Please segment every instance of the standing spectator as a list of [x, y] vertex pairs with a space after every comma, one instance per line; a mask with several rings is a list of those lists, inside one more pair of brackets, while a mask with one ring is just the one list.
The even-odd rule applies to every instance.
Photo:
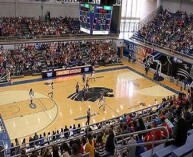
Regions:
[[71, 157], [82, 157], [82, 154], [80, 153], [80, 149], [77, 143], [74, 143], [72, 146], [72, 153]]
[[[146, 130], [146, 128], [142, 118], [140, 117], [138, 120], [138, 131]], [[139, 136], [142, 136], [140, 137], [141, 139], [143, 138], [141, 137], [145, 135], [143, 134], [139, 134]]]
[[188, 131], [186, 121], [185, 121], [183, 117], [182, 119], [182, 111], [181, 109], [177, 109], [176, 114], [177, 121], [175, 126], [174, 127], [174, 145], [179, 146], [181, 146], [185, 144], [187, 137], [187, 133]]
[[[135, 157], [136, 150], [136, 146], [130, 146], [130, 148], [129, 146], [127, 150], [128, 152], [127, 157]], [[130, 141], [129, 139], [128, 144], [128, 146], [131, 144], [136, 144], [136, 140], [134, 138], [132, 134]]]
[[95, 155], [94, 156], [94, 151], [95, 147], [94, 149], [94, 143], [93, 139], [92, 134], [89, 133], [87, 136], [88, 140], [85, 147], [85, 152], [88, 153], [89, 152], [90, 153], [90, 157], [94, 157]]
[[102, 134], [100, 133], [99, 133], [96, 140], [96, 146], [95, 150], [96, 152], [95, 156], [102, 157], [104, 155], [105, 151], [105, 145], [102, 138]]
[[193, 121], [191, 114], [188, 110], [189, 109], [188, 105], [185, 105], [184, 110], [184, 118], [187, 123], [187, 125], [188, 129], [192, 129], [192, 125]]
[[105, 149], [109, 154], [113, 155], [114, 153], [115, 146], [114, 145], [114, 133], [112, 129], [109, 129], [109, 135], [106, 142]]

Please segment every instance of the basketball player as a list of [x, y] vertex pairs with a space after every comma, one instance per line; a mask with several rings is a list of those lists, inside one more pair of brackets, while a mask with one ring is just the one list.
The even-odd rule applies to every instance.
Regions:
[[77, 81], [76, 88], [76, 92], [78, 95], [79, 91], [79, 85]]
[[93, 69], [93, 72], [91, 74], [91, 80], [94, 80], [94, 83], [96, 79], [95, 75], [95, 71]]
[[30, 89], [29, 93], [30, 101], [31, 105], [33, 103], [34, 95], [34, 93], [32, 89]]
[[103, 94], [102, 94], [100, 99], [99, 100], [99, 104], [98, 102], [99, 110], [102, 106], [103, 107], [103, 111], [105, 111], [105, 107], [106, 103], [105, 102], [105, 98]]
[[89, 78], [87, 78], [86, 81], [86, 88], [88, 91], [89, 85]]
[[82, 80], [84, 84], [86, 80], [86, 74], [83, 74]]
[[89, 125], [90, 123], [90, 107], [87, 111], [87, 120], [86, 125]]
[[53, 83], [52, 81], [50, 85], [51, 87], [51, 91], [52, 92], [48, 93], [48, 97], [50, 94], [52, 99], [53, 97], [53, 93], [54, 95], [53, 91], [54, 87], [53, 88]]
[[147, 76], [149, 71], [150, 66], [149, 61], [148, 59], [145, 63], [145, 72]]
[[12, 84], [11, 77], [11, 73], [9, 69], [7, 76], [7, 81], [11, 84]]
[[82, 100], [83, 102], [86, 98], [86, 90], [85, 85], [82, 90]]

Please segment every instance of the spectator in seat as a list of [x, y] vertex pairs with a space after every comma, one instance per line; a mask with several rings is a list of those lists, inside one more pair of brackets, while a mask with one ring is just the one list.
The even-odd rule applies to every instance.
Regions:
[[42, 157], [52, 157], [52, 155], [49, 148], [47, 147], [45, 150], [45, 155]]
[[[157, 140], [161, 140], [162, 136], [161, 130], [157, 129], [159, 130], [154, 130], [152, 131], [153, 139], [157, 141]], [[157, 128], [157, 124], [155, 120], [152, 124], [152, 128]]]
[[39, 141], [38, 142], [39, 137], [38, 137], [37, 133], [35, 133], [34, 138], [33, 138], [35, 142], [35, 145], [38, 145]]
[[24, 138], [22, 142], [21, 148], [24, 149], [26, 149], [26, 139]]
[[181, 146], [185, 144], [187, 137], [188, 128], [186, 122], [184, 118], [182, 118], [182, 111], [181, 109], [177, 109], [176, 114], [176, 119], [177, 117], [176, 124], [174, 127], [174, 131], [173, 133], [175, 141], [174, 139], [174, 145], [179, 146]]
[[44, 144], [44, 137], [42, 137], [41, 133], [39, 137], [39, 142], [40, 146], [43, 146]]
[[[148, 142], [153, 141], [153, 137], [152, 132], [147, 132], [144, 137], [144, 142]], [[152, 144], [147, 144], [149, 145], [145, 145], [145, 146], [147, 149], [148, 150], [152, 148]], [[148, 126], [147, 129], [151, 129], [151, 126]], [[141, 138], [140, 135], [139, 138]]]
[[13, 143], [11, 143], [11, 147], [10, 152], [11, 156], [17, 155], [15, 153], [15, 148]]
[[[166, 117], [162, 116], [161, 119], [162, 126], [166, 127], [166, 129], [167, 129], [169, 134], [169, 138], [171, 138], [172, 129], [171, 129], [165, 121]], [[162, 130], [162, 136], [163, 138], [167, 138], [167, 134], [166, 130]]]
[[70, 149], [67, 143], [62, 143], [61, 148], [61, 157], [70, 157], [71, 151], [70, 153]]
[[68, 130], [67, 126], [65, 126], [64, 131], [64, 136], [67, 140], [69, 136], [69, 128]]
[[34, 144], [34, 142], [32, 141], [34, 141], [32, 137], [30, 135], [29, 140], [29, 147], [32, 148], [33, 148]]
[[28, 157], [27, 153], [26, 155], [26, 150], [22, 149], [21, 152], [21, 157]]
[[[141, 153], [145, 152], [145, 149], [143, 145], [139, 146], [136, 147], [136, 151], [135, 155], [138, 157], [139, 157]], [[143, 140], [139, 138], [141, 137], [137, 136], [136, 137], [136, 143], [143, 143]]]
[[81, 140], [81, 143], [82, 151], [84, 151], [80, 153], [84, 154], [85, 153], [85, 149], [87, 141], [86, 137], [84, 135]]
[[72, 144], [72, 153], [71, 157], [82, 157], [82, 154], [80, 153], [80, 149], [77, 143], [73, 143], [75, 144]]
[[15, 150], [16, 154], [19, 154], [20, 152], [20, 147], [18, 139], [16, 137], [15, 142]]
[[85, 147], [85, 151], [86, 153], [89, 152], [90, 153], [90, 157], [94, 157], [94, 152], [95, 146], [94, 148], [95, 145], [93, 139], [92, 134], [89, 133], [87, 136], [88, 140]]
[[77, 132], [79, 135], [81, 131], [81, 127], [80, 124], [79, 125], [78, 123]]
[[53, 157], [60, 157], [61, 155], [59, 153], [59, 149], [58, 145], [54, 144], [56, 145], [53, 145], [52, 149], [52, 153]]

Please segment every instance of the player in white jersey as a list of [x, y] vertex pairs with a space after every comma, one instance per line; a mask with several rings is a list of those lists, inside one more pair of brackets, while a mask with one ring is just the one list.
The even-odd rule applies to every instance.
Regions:
[[11, 77], [11, 73], [12, 72], [8, 71], [7, 76], [7, 81], [11, 84], [12, 84]]
[[33, 103], [34, 95], [34, 93], [32, 89], [30, 89], [29, 93], [30, 101], [31, 105]]
[[91, 80], [94, 80], [95, 83], [96, 78], [94, 69], [93, 72], [91, 74]]
[[98, 102], [99, 110], [102, 106], [103, 107], [103, 111], [105, 111], [105, 106], [106, 104], [104, 95], [102, 94], [100, 99], [99, 100], [99, 104]]
[[54, 94], [53, 91], [54, 89], [53, 82], [50, 83], [51, 89], [51, 91], [52, 92], [48, 93], [48, 97], [50, 94], [52, 99]]

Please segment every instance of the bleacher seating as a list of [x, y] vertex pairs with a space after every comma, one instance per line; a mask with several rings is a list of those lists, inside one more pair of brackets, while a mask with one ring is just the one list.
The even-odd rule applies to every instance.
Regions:
[[68, 36], [74, 34], [74, 35], [78, 35], [79, 34], [84, 35], [84, 33], [80, 32], [80, 23], [78, 18], [63, 17], [57, 18], [54, 17], [46, 20], [43, 20], [32, 17], [1, 17], [0, 20], [1, 27], [0, 32], [0, 37], [3, 38], [14, 38], [12, 37], [19, 38], [33, 38], [55, 36]]
[[186, 154], [189, 154], [190, 157], [192, 154], [193, 150], [193, 146], [192, 142], [193, 140], [193, 136], [190, 137], [189, 135], [188, 140], [190, 142], [188, 142], [184, 145], [176, 149], [172, 152], [172, 157], [182, 157], [186, 155], [187, 156], [189, 156]]
[[160, 150], [155, 152], [155, 157], [167, 157], [171, 155], [172, 151], [173, 151], [178, 148], [178, 147], [174, 145], [170, 145], [170, 146], [164, 148]]
[[13, 50], [6, 50], [2, 48], [0, 50], [0, 78], [6, 76], [7, 72], [10, 71], [12, 76], [30, 75], [34, 75], [41, 72], [44, 69], [60, 68], [67, 67], [82, 66], [80, 65], [90, 64], [94, 66], [100, 65], [107, 65], [116, 63], [120, 62], [114, 47], [112, 41], [108, 40], [97, 40], [95, 41], [78, 41], [51, 43], [36, 43], [28, 44], [24, 45], [24, 44], [19, 45]]
[[160, 150], [164, 148], [164, 144], [159, 144], [159, 145], [154, 147], [154, 148], [152, 153], [152, 149], [149, 150], [141, 154], [140, 153], [140, 157], [151, 157], [153, 152], [153, 156], [155, 153], [156, 152], [159, 150]]
[[155, 19], [148, 23], [136, 33], [133, 37], [137, 39], [159, 47], [169, 49], [170, 51], [179, 53], [183, 54], [192, 55], [193, 57], [193, 40], [192, 36], [193, 30], [193, 14], [189, 14], [189, 15], [185, 12], [180, 12], [172, 13], [167, 10], [162, 10]]

